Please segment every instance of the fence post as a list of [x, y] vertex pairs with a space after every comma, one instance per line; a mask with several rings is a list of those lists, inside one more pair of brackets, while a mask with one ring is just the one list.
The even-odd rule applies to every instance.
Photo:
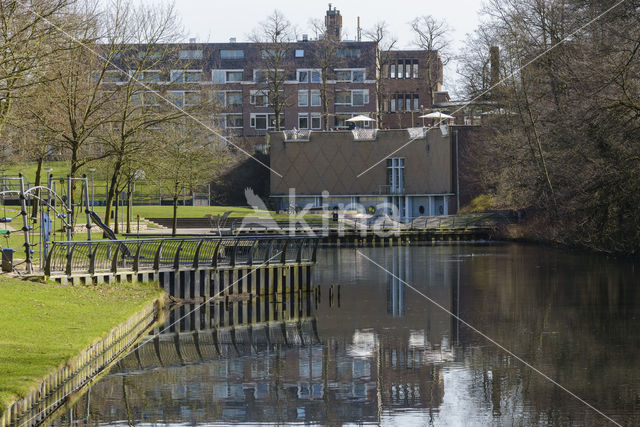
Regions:
[[[68, 250], [67, 257], [67, 262], [65, 271], [67, 275], [67, 276], [71, 276], [73, 271], [72, 266], [73, 253], [75, 249], [75, 245], [74, 243], [70, 250], [69, 248]], [[71, 246], [70, 243], [67, 243], [67, 247]]]
[[141, 248], [144, 243], [143, 242], [139, 242], [138, 245], [134, 258], [133, 263], [133, 270], [136, 272], [140, 271], [139, 270], [139, 260], [140, 256]]
[[118, 256], [120, 251], [120, 247], [119, 243], [116, 247], [112, 260], [111, 270], [114, 274], [117, 273], [117, 268]]
[[180, 254], [184, 241], [181, 241], [177, 250], [176, 254], [174, 258], [174, 270], [179, 270], [180, 266]]
[[217, 244], [214, 251], [212, 258], [212, 262], [211, 263], [212, 267], [217, 268], [218, 264], [218, 257], [219, 249], [222, 243], [221, 239]]
[[161, 240], [155, 255], [154, 258], [154, 270], [158, 271], [160, 268], [159, 263], [160, 265], [160, 259], [162, 248], [162, 246], [164, 242], [165, 241]]
[[201, 248], [204, 242], [204, 239], [201, 239], [198, 244], [196, 248], [194, 257], [193, 264], [192, 266], [194, 270], [199, 268], [199, 256]]
[[96, 243], [95, 247], [92, 252], [91, 250], [91, 246], [89, 246], [90, 254], [89, 270], [89, 274], [93, 276], [95, 273], [95, 262], [96, 256], [100, 243]]

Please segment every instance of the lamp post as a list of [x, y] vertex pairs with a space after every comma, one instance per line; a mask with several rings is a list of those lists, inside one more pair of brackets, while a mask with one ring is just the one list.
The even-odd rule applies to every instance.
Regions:
[[96, 170], [97, 169], [93, 167], [88, 169], [91, 174], [91, 202], [92, 210], [95, 203], [94, 183], [94, 174]]

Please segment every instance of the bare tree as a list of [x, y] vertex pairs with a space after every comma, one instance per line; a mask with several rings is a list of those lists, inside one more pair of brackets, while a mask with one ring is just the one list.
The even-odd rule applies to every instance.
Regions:
[[434, 103], [434, 93], [438, 88], [438, 83], [442, 81], [443, 68], [447, 63], [449, 59], [448, 49], [450, 45], [450, 41], [449, 37], [451, 30], [448, 24], [443, 20], [439, 20], [430, 15], [425, 15], [414, 19], [411, 23], [411, 27], [415, 35], [415, 44], [426, 52], [426, 77], [430, 98], [430, 102]]
[[192, 125], [186, 121], [179, 125], [161, 124], [162, 130], [154, 139], [154, 151], [155, 155], [151, 156], [149, 165], [151, 174], [156, 181], [160, 181], [170, 194], [173, 202], [172, 236], [176, 234], [177, 226], [178, 200], [184, 190], [192, 192], [196, 185], [207, 183], [214, 179], [229, 157], [225, 142], [220, 138], [207, 132], [204, 128]]
[[274, 112], [275, 120], [275, 129], [280, 131], [282, 113], [288, 102], [285, 90], [285, 83], [288, 78], [290, 63], [291, 52], [289, 52], [289, 43], [295, 40], [295, 33], [292, 25], [280, 11], [276, 10], [254, 30], [250, 37], [252, 41], [256, 43], [260, 51], [261, 59], [260, 63], [264, 70], [264, 74], [261, 80], [268, 95], [268, 102]]
[[397, 43], [397, 39], [391, 35], [388, 28], [388, 24], [384, 21], [380, 21], [371, 28], [364, 31], [365, 37], [371, 41], [375, 42], [377, 46], [376, 53], [376, 77], [377, 81], [376, 90], [376, 95], [378, 106], [378, 116], [377, 118], [379, 126], [382, 122], [383, 116], [385, 109], [385, 103], [389, 96], [384, 82], [386, 81], [384, 77], [388, 76], [388, 71], [390, 59], [390, 51], [393, 50]]

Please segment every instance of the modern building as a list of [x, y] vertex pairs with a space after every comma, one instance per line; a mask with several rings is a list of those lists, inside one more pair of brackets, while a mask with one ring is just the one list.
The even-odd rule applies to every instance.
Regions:
[[325, 207], [329, 209], [356, 210], [362, 213], [387, 214], [399, 220], [408, 221], [416, 217], [427, 215], [444, 215], [454, 212], [456, 207], [456, 168], [455, 141], [452, 137], [453, 133], [434, 128], [425, 133], [422, 128], [391, 130], [359, 129], [352, 131], [314, 131], [302, 134], [287, 131], [270, 133], [270, 187], [273, 204], [277, 209], [286, 210], [293, 208]]

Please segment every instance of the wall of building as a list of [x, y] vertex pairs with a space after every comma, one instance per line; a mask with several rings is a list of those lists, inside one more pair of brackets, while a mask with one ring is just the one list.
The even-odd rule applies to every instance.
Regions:
[[[426, 138], [419, 138], [403, 147], [411, 138], [406, 130], [379, 130], [375, 141], [355, 141], [352, 131], [312, 132], [308, 142], [285, 141], [283, 132], [274, 132], [270, 134], [270, 164], [273, 170], [270, 177], [271, 195], [289, 195], [289, 188], [295, 188], [297, 195], [319, 195], [326, 190], [332, 196], [345, 195], [387, 195], [387, 161], [383, 159], [398, 149], [391, 157], [405, 159], [405, 190], [403, 194], [448, 194], [453, 192], [452, 183], [451, 157], [452, 153], [450, 136], [442, 136], [439, 128], [429, 131]], [[367, 168], [372, 168], [359, 177]]]

